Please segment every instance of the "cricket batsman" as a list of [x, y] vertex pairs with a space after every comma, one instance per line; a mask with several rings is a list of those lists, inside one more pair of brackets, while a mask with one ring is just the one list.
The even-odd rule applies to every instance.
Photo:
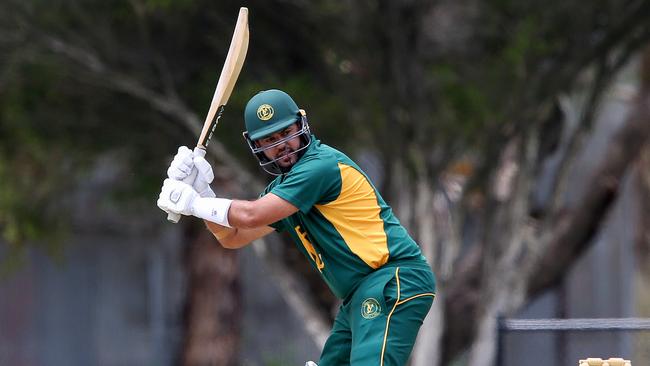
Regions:
[[430, 308], [435, 295], [435, 281], [434, 276], [419, 247], [400, 223], [365, 173], [345, 154], [321, 142], [311, 133], [305, 113], [288, 94], [279, 90], [266, 90], [254, 95], [246, 105], [244, 115], [245, 127], [244, 138], [262, 168], [275, 178], [255, 201], [217, 198], [210, 187], [213, 174], [212, 169], [201, 153], [180, 147], [169, 168], [157, 204], [165, 212], [193, 216], [205, 220], [207, 227], [224, 248], [240, 248], [274, 231], [287, 232], [300, 250], [336, 296], [342, 301], [332, 329], [320, 356], [318, 366], [401, 366], [406, 365], [420, 327]]

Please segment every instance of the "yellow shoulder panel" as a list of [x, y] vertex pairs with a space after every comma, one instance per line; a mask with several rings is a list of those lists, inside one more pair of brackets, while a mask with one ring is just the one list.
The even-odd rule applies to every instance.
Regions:
[[380, 216], [380, 209], [375, 191], [364, 175], [351, 166], [339, 163], [342, 182], [341, 191], [337, 199], [326, 204], [315, 206], [321, 213], [337, 230], [351, 251], [358, 256], [369, 266], [375, 269], [380, 267], [388, 261], [389, 255], [387, 237], [384, 228], [384, 223]]

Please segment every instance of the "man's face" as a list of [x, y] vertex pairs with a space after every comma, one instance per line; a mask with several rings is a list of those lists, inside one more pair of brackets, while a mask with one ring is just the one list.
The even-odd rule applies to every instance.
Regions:
[[[266, 157], [271, 160], [278, 159], [276, 162], [280, 167], [285, 168], [291, 167], [298, 159], [298, 154], [290, 154], [301, 147], [300, 135], [293, 138], [278, 145], [263, 151]], [[280, 131], [266, 137], [258, 140], [255, 142], [260, 149], [271, 145], [298, 132], [299, 128], [297, 123], [295, 123], [290, 126]]]

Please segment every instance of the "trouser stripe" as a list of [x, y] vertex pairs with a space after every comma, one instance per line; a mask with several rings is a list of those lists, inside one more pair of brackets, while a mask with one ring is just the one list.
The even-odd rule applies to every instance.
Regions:
[[435, 298], [435, 293], [422, 293], [403, 300], [398, 302], [397, 301], [397, 305], [400, 305], [413, 299], [424, 296], [430, 296]]
[[384, 362], [384, 356], [386, 345], [389, 328], [390, 322], [391, 317], [400, 300], [400, 288], [399, 271], [399, 267], [396, 267], [395, 273], [397, 284], [397, 299], [387, 318], [385, 331], [381, 353], [380, 366], [383, 366]]
[[387, 318], [385, 331], [381, 353], [380, 366], [384, 366], [384, 356], [386, 348], [388, 334], [390, 323], [391, 317], [395, 310], [398, 305], [405, 303], [413, 299], [425, 296], [431, 296], [435, 298], [435, 293], [424, 293], [416, 295], [400, 301], [400, 297], [401, 293], [400, 289], [399, 268], [398, 266], [395, 271], [395, 275], [397, 283], [397, 299], [389, 314]]

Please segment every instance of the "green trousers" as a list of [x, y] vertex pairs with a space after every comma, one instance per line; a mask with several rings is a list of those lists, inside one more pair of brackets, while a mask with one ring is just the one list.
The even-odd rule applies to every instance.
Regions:
[[319, 366], [402, 366], [406, 364], [415, 342], [418, 331], [431, 306], [435, 293], [435, 282], [434, 277], [427, 263], [423, 261], [410, 261], [393, 264], [388, 264], [367, 276], [359, 286], [341, 305], [330, 335], [321, 354]]

